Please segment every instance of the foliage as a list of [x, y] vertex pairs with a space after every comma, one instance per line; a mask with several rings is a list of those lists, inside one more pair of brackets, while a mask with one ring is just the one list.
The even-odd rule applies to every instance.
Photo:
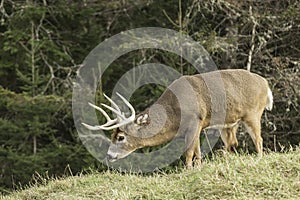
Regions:
[[1, 112], [0, 119], [0, 164], [0, 181], [1, 189], [14, 187], [16, 188], [31, 181], [33, 174], [38, 173], [42, 174], [46, 173], [50, 176], [57, 176], [65, 173], [65, 168], [68, 166], [76, 173], [81, 171], [82, 169], [92, 167], [95, 161], [86, 151], [79, 142], [74, 130], [72, 130], [72, 118], [70, 114], [70, 103], [63, 98], [55, 96], [42, 96], [30, 97], [26, 95], [18, 94], [11, 92], [0, 87], [0, 108]]

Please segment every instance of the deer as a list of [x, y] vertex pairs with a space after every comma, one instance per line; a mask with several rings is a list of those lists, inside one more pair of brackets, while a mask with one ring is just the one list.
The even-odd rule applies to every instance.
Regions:
[[[251, 138], [255, 146], [256, 152], [261, 157], [263, 153], [263, 140], [261, 134], [261, 118], [264, 110], [271, 110], [273, 106], [273, 98], [271, 90], [266, 79], [259, 75], [242, 69], [226, 69], [192, 75], [188, 75], [182, 76], [170, 84], [159, 98], [150, 106], [143, 111], [137, 114], [133, 106], [121, 94], [116, 93], [118, 96], [130, 110], [130, 116], [126, 116], [115, 102], [110, 98], [104, 94], [105, 98], [111, 103], [111, 107], [103, 103], [100, 105], [113, 112], [117, 117], [112, 120], [104, 109], [91, 103], [88, 104], [103, 114], [107, 121], [104, 125], [91, 125], [82, 123], [86, 128], [93, 131], [102, 130], [114, 130], [111, 136], [111, 142], [107, 152], [106, 158], [109, 162], [113, 162], [119, 159], [124, 158], [136, 150], [145, 147], [155, 146], [167, 143], [176, 137], [180, 136], [185, 137], [185, 164], [187, 169], [193, 168], [193, 164], [197, 165], [201, 165], [201, 158], [200, 143], [199, 139], [201, 131], [207, 129], [219, 129], [226, 151], [230, 151], [232, 147], [238, 147], [238, 142], [236, 136], [239, 124], [243, 124]], [[205, 80], [210, 80], [213, 84], [216, 77], [221, 77], [224, 88], [223, 94], [225, 98], [217, 101], [217, 105], [223, 105], [224, 119], [220, 121], [211, 122], [213, 115], [218, 116], [221, 109], [216, 109], [212, 108], [212, 98], [218, 98], [218, 86], [213, 86], [213, 91], [210, 92]], [[190, 87], [190, 91], [185, 92], [187, 87]]]

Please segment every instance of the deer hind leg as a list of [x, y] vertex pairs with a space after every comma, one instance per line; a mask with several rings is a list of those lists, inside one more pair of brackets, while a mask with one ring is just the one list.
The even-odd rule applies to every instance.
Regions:
[[238, 125], [234, 125], [236, 126], [230, 128], [226, 128], [221, 131], [221, 138], [225, 146], [225, 149], [229, 152], [231, 152], [232, 148], [233, 146], [233, 148], [237, 148], [238, 144], [238, 141], [236, 137], [236, 133], [238, 128]]
[[259, 156], [262, 156], [263, 150], [263, 140], [261, 136], [261, 118], [260, 114], [258, 117], [257, 115], [254, 117], [252, 117], [249, 119], [244, 120], [244, 124], [247, 130], [247, 131], [251, 137], [253, 141], [257, 152]]

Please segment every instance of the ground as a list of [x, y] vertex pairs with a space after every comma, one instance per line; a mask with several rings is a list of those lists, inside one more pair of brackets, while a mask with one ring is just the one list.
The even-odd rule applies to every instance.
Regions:
[[13, 193], [0, 199], [88, 199], [298, 199], [300, 196], [300, 148], [295, 150], [283, 153], [266, 153], [261, 159], [255, 155], [227, 154], [224, 156], [216, 156], [210, 159], [204, 160], [201, 168], [195, 168], [191, 170], [179, 169], [171, 173], [158, 172], [146, 175], [138, 174], [121, 173], [111, 170], [104, 172], [93, 172], [87, 175], [75, 176], [62, 179], [50, 180], [43, 180], [41, 177], [41, 183]]

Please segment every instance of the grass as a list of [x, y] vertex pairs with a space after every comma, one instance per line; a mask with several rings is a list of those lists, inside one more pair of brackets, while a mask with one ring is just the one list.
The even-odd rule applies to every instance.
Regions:
[[217, 156], [216, 158], [204, 161], [201, 169], [181, 170], [169, 174], [159, 173], [154, 173], [150, 175], [122, 174], [115, 171], [109, 171], [101, 173], [94, 172], [88, 175], [76, 176], [58, 180], [47, 181], [47, 183], [33, 186], [21, 191], [17, 191], [7, 196], [0, 196], [0, 199], [59, 199], [299, 199], [300, 195], [300, 147], [295, 151], [280, 153], [268, 153], [261, 158], [254, 155], [236, 155], [232, 154], [224, 156]]

